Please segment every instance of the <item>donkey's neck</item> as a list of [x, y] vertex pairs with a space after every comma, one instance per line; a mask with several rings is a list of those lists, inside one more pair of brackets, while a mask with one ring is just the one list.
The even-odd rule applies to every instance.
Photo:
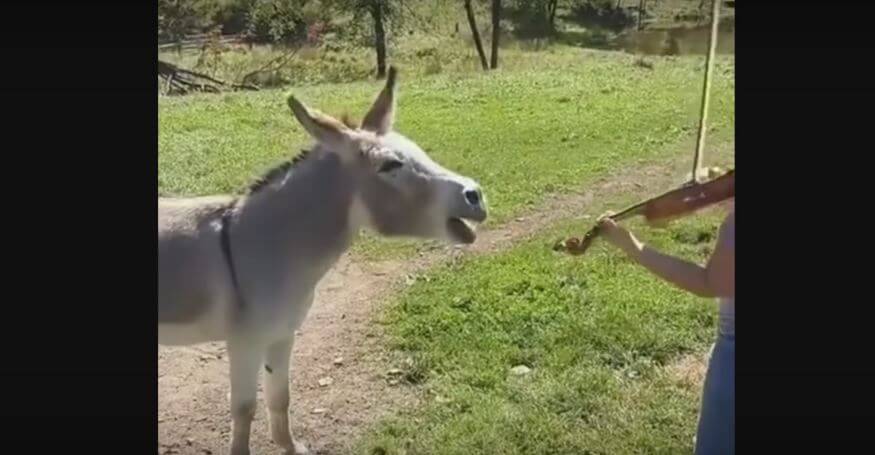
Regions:
[[335, 153], [312, 153], [311, 155], [273, 183], [246, 198], [240, 208], [232, 233], [232, 246], [242, 285], [249, 295], [263, 289], [267, 292], [288, 292], [287, 286], [307, 290], [316, 283], [348, 248], [359, 227], [350, 216], [354, 209], [356, 194], [355, 183]]

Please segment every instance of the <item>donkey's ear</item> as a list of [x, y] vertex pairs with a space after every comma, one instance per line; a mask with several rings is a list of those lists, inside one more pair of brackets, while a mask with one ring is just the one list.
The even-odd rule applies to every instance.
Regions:
[[287, 99], [288, 104], [292, 111], [298, 121], [308, 133], [311, 136], [319, 142], [334, 143], [341, 141], [346, 137], [349, 130], [345, 125], [333, 118], [317, 111], [310, 109], [296, 99], [293, 95], [289, 95]]
[[365, 116], [362, 123], [362, 129], [374, 132], [380, 135], [388, 133], [392, 128], [394, 120], [396, 83], [397, 75], [397, 71], [394, 66], [390, 66], [385, 85], [368, 112]]

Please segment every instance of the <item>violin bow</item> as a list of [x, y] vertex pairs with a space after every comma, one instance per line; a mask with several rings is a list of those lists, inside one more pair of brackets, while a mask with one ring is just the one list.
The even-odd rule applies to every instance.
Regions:
[[687, 184], [699, 183], [699, 171], [701, 164], [704, 150], [709, 103], [711, 90], [711, 81], [714, 65], [718, 35], [720, 7], [718, 0], [712, 0], [712, 16], [711, 33], [709, 39], [709, 48], [706, 58], [706, 63], [703, 86], [702, 101], [700, 108], [700, 117], [696, 147], [694, 155], [691, 181]]

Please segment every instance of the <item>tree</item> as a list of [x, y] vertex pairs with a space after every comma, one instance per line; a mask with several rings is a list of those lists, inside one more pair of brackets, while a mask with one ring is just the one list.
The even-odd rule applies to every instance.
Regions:
[[558, 6], [558, 0], [548, 0], [548, 23], [550, 30], [555, 30], [555, 18]]
[[555, 20], [559, 4], [559, 0], [511, 0], [508, 6], [508, 18], [515, 23], [515, 34], [523, 38], [544, 38], [553, 35], [555, 31]]
[[204, 12], [204, 2], [195, 0], [158, 0], [158, 35], [159, 39], [170, 40], [174, 41], [182, 38], [186, 35], [201, 30], [207, 23], [207, 18]]
[[[479, 32], [477, 27], [472, 5], [470, 0], [464, 0], [464, 5], [476, 48], [483, 68], [484, 70], [488, 70], [489, 68], [484, 50], [482, 44]], [[493, 51], [493, 52], [497, 59], [497, 54]]]
[[492, 0], [492, 32], [491, 55], [490, 67], [495, 70], [498, 66], [498, 54], [500, 31], [501, 7], [502, 7], [501, 0]]
[[377, 77], [382, 78], [386, 77], [387, 61], [387, 48], [388, 34], [393, 30], [386, 25], [391, 24], [399, 18], [399, 0], [334, 0], [333, 4], [339, 9], [353, 12], [357, 21], [367, 14], [373, 22], [373, 39], [377, 60]]
[[642, 30], [642, 21], [646, 12], [646, 0], [639, 0], [638, 15], [638, 24], [637, 26], [638, 30]]
[[381, 79], [386, 77], [386, 41], [383, 18], [383, 0], [371, 0], [371, 14], [374, 21], [374, 32], [376, 54], [377, 58], [377, 78]]

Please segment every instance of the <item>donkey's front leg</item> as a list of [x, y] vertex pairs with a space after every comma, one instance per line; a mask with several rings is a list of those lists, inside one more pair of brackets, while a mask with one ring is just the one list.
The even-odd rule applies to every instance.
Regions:
[[233, 421], [231, 447], [231, 455], [250, 455], [249, 445], [251, 426], [256, 411], [259, 367], [262, 363], [263, 347], [240, 339], [228, 341], [228, 351], [230, 364], [231, 388], [231, 412]]
[[267, 351], [265, 358], [266, 379], [265, 384], [265, 397], [269, 415], [271, 435], [274, 442], [283, 448], [287, 454], [301, 455], [309, 453], [307, 447], [294, 439], [291, 435], [289, 423], [290, 385], [289, 381], [290, 359], [293, 342], [293, 335], [270, 346]]

